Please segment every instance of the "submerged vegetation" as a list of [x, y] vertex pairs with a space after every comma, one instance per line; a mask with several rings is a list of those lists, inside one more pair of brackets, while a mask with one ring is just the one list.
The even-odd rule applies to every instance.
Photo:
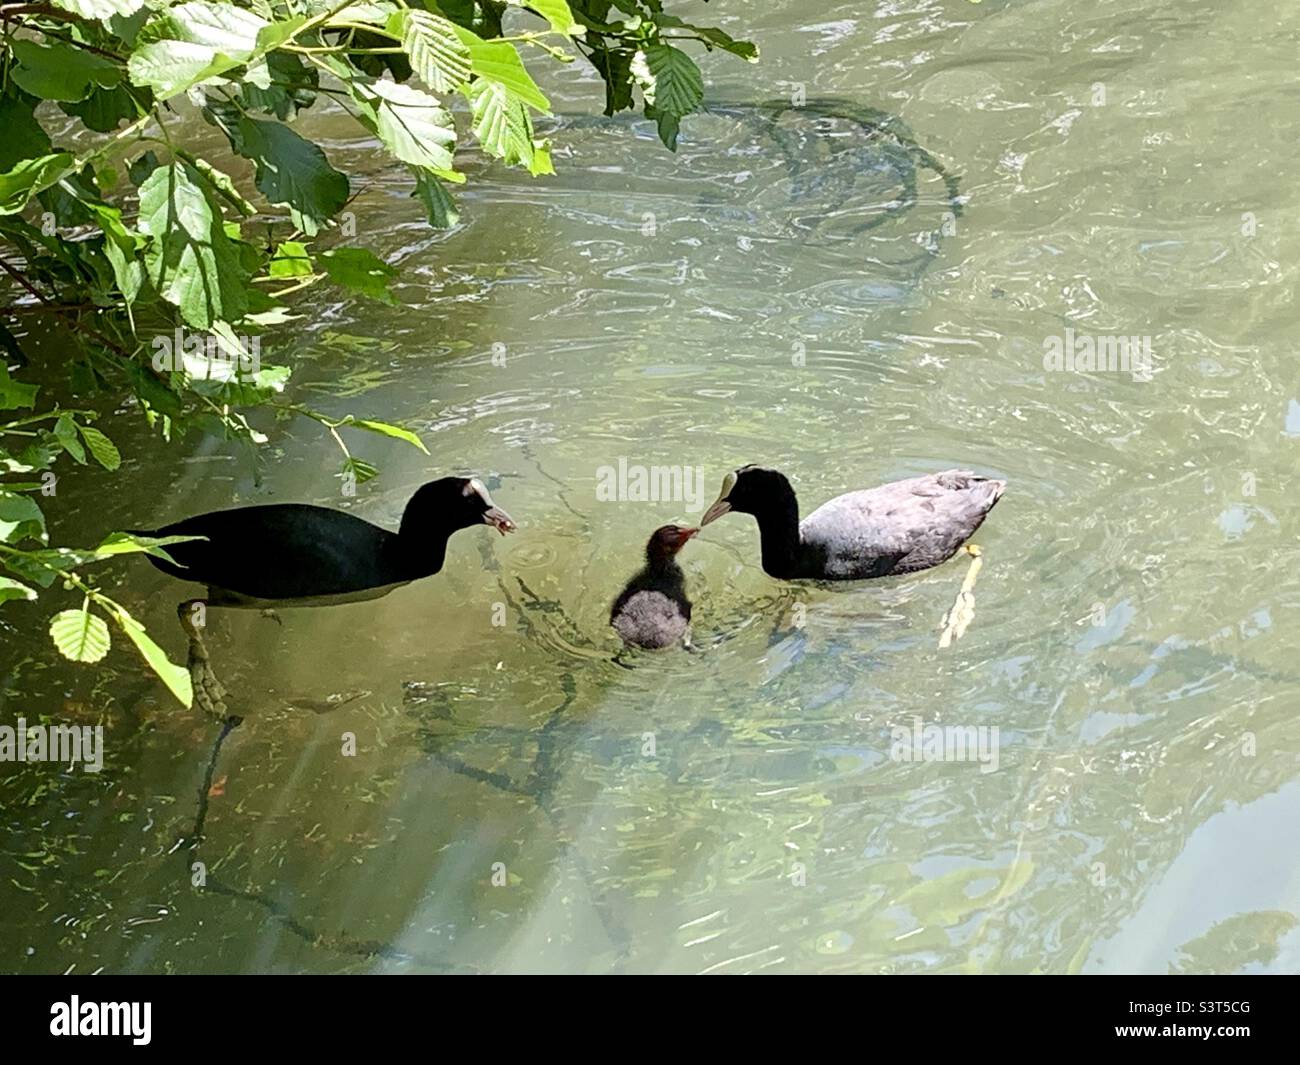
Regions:
[[[355, 184], [294, 123], [314, 107], [344, 112], [410, 174], [412, 205], [434, 228], [455, 225], [456, 152], [466, 146], [537, 176], [554, 172], [548, 144], [533, 128], [534, 115], [549, 115], [551, 105], [524, 62], [590, 62], [603, 80], [606, 115], [640, 107], [668, 148], [675, 150], [680, 120], [703, 103], [703, 76], [686, 48], [719, 49], [753, 62], [755, 46], [671, 15], [658, 0], [533, 0], [505, 3], [494, 0], [245, 0], [236, 4], [197, 0], [55, 0], [0, 5], [4, 37], [0, 117], [0, 266], [11, 285], [0, 327], [0, 546], [0, 603], [32, 601], [56, 584], [81, 594], [81, 603], [52, 617], [50, 636], [68, 659], [96, 663], [109, 651], [112, 620], [183, 704], [192, 702], [191, 676], [169, 659], [125, 608], [98, 590], [85, 568], [126, 553], [164, 554], [175, 538], [151, 539], [117, 531], [93, 549], [50, 545], [40, 498], [57, 494], [57, 463], [67, 461], [118, 472], [123, 456], [96, 421], [99, 409], [126, 402], [165, 440], [202, 432], [256, 446], [266, 440], [247, 419], [254, 407], [316, 419], [343, 451], [342, 477], [359, 484], [377, 471], [351, 454], [342, 429], [385, 434], [424, 449], [418, 437], [400, 426], [361, 417], [332, 418], [282, 397], [291, 368], [261, 359], [261, 331], [293, 319], [293, 296], [314, 285], [333, 285], [391, 304], [395, 269], [365, 248], [346, 243]], [[34, 321], [57, 331], [70, 404], [50, 397], [28, 379], [45, 350], [27, 343]], [[252, 168], [251, 182], [240, 182], [192, 144], [194, 108]]]

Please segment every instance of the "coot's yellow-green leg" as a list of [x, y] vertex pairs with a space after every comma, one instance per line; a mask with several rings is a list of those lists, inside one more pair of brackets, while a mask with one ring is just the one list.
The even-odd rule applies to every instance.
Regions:
[[226, 691], [219, 681], [211, 664], [209, 654], [201, 633], [208, 605], [206, 600], [196, 599], [182, 602], [177, 607], [178, 618], [188, 640], [187, 667], [191, 676], [194, 698], [201, 709], [210, 714], [220, 718], [227, 717], [227, 708], [224, 699]]
[[939, 648], [946, 648], [963, 635], [974, 617], [975, 603], [973, 592], [977, 577], [983, 563], [982, 549], [974, 544], [967, 544], [964, 549], [971, 557], [970, 565], [952, 608], [945, 614], [941, 622], [943, 629], [939, 642]]

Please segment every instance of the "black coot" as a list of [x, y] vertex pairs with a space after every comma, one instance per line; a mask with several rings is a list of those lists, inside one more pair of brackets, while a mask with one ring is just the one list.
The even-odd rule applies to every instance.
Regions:
[[396, 534], [342, 511], [304, 504], [277, 504], [230, 509], [194, 516], [138, 535], [205, 537], [165, 547], [173, 563], [150, 555], [150, 562], [169, 575], [207, 585], [207, 598], [179, 603], [178, 614], [189, 641], [188, 665], [197, 704], [211, 715], [226, 716], [225, 690], [215, 675], [202, 634], [205, 616], [199, 606], [265, 607], [323, 605], [377, 598], [404, 584], [440, 572], [445, 559], [447, 541], [453, 532], [479, 524], [491, 525], [504, 535], [516, 527], [508, 515], [495, 506], [479, 478], [447, 477], [422, 485], [408, 502]]
[[187, 518], [141, 535], [156, 536], [190, 535], [206, 537], [164, 548], [176, 564], [151, 556], [149, 561], [169, 575], [208, 585], [208, 603], [225, 606], [317, 605], [377, 598], [406, 583], [438, 573], [443, 566], [448, 538], [458, 530], [481, 524], [492, 525], [504, 535], [516, 527], [507, 514], [495, 506], [482, 482], [476, 478], [447, 477], [422, 485], [408, 502], [396, 534], [342, 511], [305, 504], [277, 504], [229, 509]]
[[759, 526], [763, 568], [770, 576], [786, 579], [854, 580], [908, 573], [933, 567], [952, 557], [979, 527], [1004, 490], [1007, 482], [976, 475], [970, 471], [954, 470], [889, 483], [872, 489], [851, 492], [832, 499], [800, 522], [797, 498], [786, 476], [775, 470], [749, 464], [726, 476], [718, 500], [703, 514], [701, 527], [730, 511], [753, 514]]
[[685, 594], [685, 578], [674, 557], [697, 532], [698, 528], [669, 525], [656, 529], [646, 547], [647, 565], [629, 581], [611, 608], [610, 623], [628, 645], [657, 650], [688, 642], [691, 605]]

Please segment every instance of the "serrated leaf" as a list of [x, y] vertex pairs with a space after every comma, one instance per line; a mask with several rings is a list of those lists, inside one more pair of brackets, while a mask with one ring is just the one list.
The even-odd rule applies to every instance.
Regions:
[[282, 123], [242, 117], [238, 121], [238, 136], [235, 140], [235, 150], [256, 163], [256, 186], [270, 203], [288, 207], [294, 225], [309, 236], [315, 235], [348, 201], [350, 190], [348, 178], [330, 165], [322, 149]]
[[104, 57], [56, 40], [44, 43], [26, 39], [13, 39], [7, 43], [18, 63], [10, 72], [10, 76], [17, 85], [32, 96], [46, 100], [73, 102], [85, 99], [96, 86], [110, 88], [120, 83], [122, 76], [121, 68]]
[[662, 111], [680, 116], [692, 112], [703, 100], [703, 81], [698, 67], [688, 54], [670, 45], [649, 45], [638, 52], [633, 61], [633, 72], [643, 90], [647, 102]]
[[80, 118], [89, 129], [99, 132], [115, 131], [123, 120], [134, 118], [138, 113], [136, 105], [126, 87], [121, 84], [110, 88], [96, 88], [82, 101], [60, 103], [60, 109], [66, 113]]
[[4, 576], [0, 576], [0, 604], [12, 599], [35, 600], [37, 597], [37, 592], [18, 581]]
[[40, 386], [25, 383], [12, 379], [7, 366], [0, 360], [0, 410], [23, 408], [30, 409], [34, 408], [35, 398]]
[[29, 537], [46, 540], [44, 515], [35, 501], [28, 496], [15, 493], [0, 488], [0, 543], [13, 543]]
[[235, 5], [192, 0], [170, 8], [146, 27], [141, 36], [144, 42], [128, 60], [128, 72], [134, 84], [152, 88], [161, 101], [209, 78], [217, 76], [248, 61], [275, 45], [259, 39], [264, 30], [273, 30], [276, 38], [292, 31], [285, 22], [272, 24], [260, 16]]
[[[299, 55], [281, 51], [273, 51], [249, 66], [249, 77], [239, 92], [246, 110], [260, 110], [274, 115], [282, 120], [288, 119], [300, 110], [311, 107], [315, 101], [319, 84], [319, 73], [316, 67], [305, 64]], [[261, 72], [263, 85], [254, 79]]]
[[111, 472], [117, 470], [121, 464], [120, 452], [108, 437], [101, 431], [91, 426], [79, 424], [77, 427], [88, 450], [93, 458], [105, 469]]
[[314, 272], [311, 258], [305, 244], [295, 241], [284, 241], [278, 245], [273, 256], [267, 265], [268, 275], [273, 278], [281, 279], [308, 276]]
[[99, 661], [105, 657], [111, 644], [107, 623], [86, 608], [60, 611], [51, 621], [49, 629], [50, 635], [56, 647], [64, 657], [76, 662], [91, 663]]
[[115, 620], [140, 652], [145, 661], [178, 700], [187, 708], [191, 707], [193, 702], [192, 678], [188, 670], [170, 661], [164, 651], [152, 639], [141, 624], [119, 606], [115, 611]]
[[545, 18], [555, 32], [568, 36], [582, 33], [584, 28], [575, 19], [566, 0], [507, 0], [510, 4], [528, 9]]
[[550, 103], [529, 74], [516, 48], [509, 42], [483, 40], [470, 30], [457, 25], [456, 33], [469, 48], [472, 73], [503, 86], [525, 103], [544, 113], [550, 113]]
[[362, 484], [372, 479], [378, 475], [378, 468], [372, 464], [350, 456], [343, 463], [339, 476], [346, 479], [350, 476], [356, 484]]
[[340, 248], [322, 253], [319, 258], [330, 280], [351, 290], [394, 306], [397, 302], [388, 288], [388, 284], [399, 272], [385, 263], [368, 250], [357, 248]]
[[757, 62], [759, 57], [759, 48], [751, 42], [737, 40], [722, 30], [714, 27], [703, 27], [689, 23], [677, 17], [660, 13], [655, 16], [655, 21], [661, 30], [665, 28], [678, 28], [702, 39], [707, 48], [718, 48], [751, 62]]
[[9, 170], [22, 160], [41, 157], [50, 154], [51, 143], [48, 135], [34, 115], [35, 99], [17, 94], [0, 95], [0, 128], [6, 133], [0, 140], [0, 171]]
[[247, 273], [240, 261], [237, 250], [225, 234], [220, 217], [186, 167], [173, 163], [154, 169], [140, 189], [140, 229], [153, 238], [144, 252], [148, 276], [161, 296], [178, 307], [187, 324], [206, 330], [219, 320], [239, 320], [246, 308], [244, 283]]
[[[337, 23], [360, 22], [382, 27], [395, 11], [396, 5], [386, 0], [358, 0], [341, 10], [332, 13], [326, 24], [333, 25]], [[317, 11], [331, 11], [334, 5], [325, 0], [316, 0], [313, 7], [313, 14]]]
[[80, 465], [86, 465], [86, 454], [77, 433], [77, 426], [71, 415], [64, 413], [59, 416], [54, 425], [53, 434], [65, 451]]
[[74, 158], [70, 153], [62, 152], [24, 160], [5, 173], [0, 173], [0, 215], [12, 215], [22, 210], [36, 193], [53, 184], [71, 167]]
[[424, 208], [427, 220], [432, 227], [440, 229], [453, 227], [458, 223], [459, 215], [454, 200], [436, 176], [426, 171], [415, 169], [416, 187], [411, 196], [420, 200]]
[[133, 14], [145, 6], [145, 0], [53, 0], [53, 6], [80, 16], [86, 19], [105, 21], [114, 16], [126, 17]]
[[205, 159], [186, 154], [185, 158], [202, 178], [207, 181], [213, 190], [245, 216], [257, 215], [257, 209], [240, 191], [231, 177], [211, 164]]
[[455, 25], [448, 19], [428, 11], [404, 8], [389, 20], [388, 29], [400, 38], [413, 70], [430, 89], [439, 93], [450, 92], [468, 81], [471, 72], [470, 49], [457, 34]]
[[[473, 118], [472, 128], [486, 152], [511, 165], [524, 165], [534, 172], [534, 147], [532, 123], [525, 105], [500, 83], [480, 78], [473, 85], [469, 93]], [[545, 171], [549, 171], [549, 160]]]
[[362, 105], [376, 133], [391, 152], [399, 159], [412, 165], [440, 170], [451, 170], [453, 163], [452, 151], [455, 145], [456, 133], [450, 113], [432, 95], [405, 85], [380, 80], [369, 84], [353, 83], [353, 90], [358, 103]]
[[121, 211], [108, 205], [91, 202], [86, 205], [96, 216], [104, 233], [104, 253], [112, 268], [115, 281], [128, 306], [136, 299], [144, 279], [144, 267], [136, 253], [145, 243], [145, 239], [126, 227], [122, 220]]
[[658, 44], [647, 46], [636, 53], [631, 65], [631, 72], [642, 89], [647, 107], [647, 116], [657, 120], [661, 139], [670, 150], [675, 150], [680, 118], [696, 110], [703, 98], [703, 79], [698, 67], [688, 54], [670, 45]]

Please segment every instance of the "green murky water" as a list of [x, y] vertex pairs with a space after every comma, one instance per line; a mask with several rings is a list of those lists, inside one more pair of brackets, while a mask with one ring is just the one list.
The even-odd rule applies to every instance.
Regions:
[[[737, 22], [765, 51], [758, 68], [709, 57], [713, 97], [754, 103], [794, 92], [898, 116], [959, 184], [960, 199], [899, 140], [812, 107], [771, 120], [732, 109], [693, 120], [674, 159], [642, 127], [567, 120], [556, 130], [558, 178], [535, 183], [490, 167], [472, 172], [457, 231], [431, 235], [402, 183], [363, 142], [329, 141], [335, 165], [366, 178], [355, 239], [401, 264], [400, 310], [318, 294], [293, 328], [264, 339], [264, 358], [293, 365], [292, 396], [330, 412], [398, 418], [422, 432], [433, 459], [378, 437], [357, 447], [384, 475], [343, 499], [335, 447], [311, 422], [275, 423], [261, 470], [225, 444], [152, 442], [127, 411], [112, 429], [135, 460], [129, 479], [74, 470], [46, 509], [60, 543], [233, 504], [295, 499], [333, 505], [394, 525], [413, 486], [442, 472], [476, 470], [522, 527], [507, 541], [484, 529], [457, 535], [444, 573], [373, 603], [263, 617], [215, 613], [209, 642], [243, 723], [219, 745], [216, 727], [176, 708], [127, 650], [115, 649], [98, 672], [62, 664], [42, 633], [46, 607], [4, 619], [2, 715], [106, 725], [106, 767], [98, 776], [41, 765], [0, 765], [0, 969], [7, 971], [736, 971], [1265, 972], [1300, 967], [1300, 862], [1289, 844], [1300, 816], [1299, 553], [1286, 503], [1300, 440], [1296, 373], [1296, 4], [1267, 17], [1207, 2], [748, 4]], [[938, 651], [936, 627], [962, 579], [958, 562], [912, 578], [830, 589], [778, 585], [758, 569], [755, 527], [738, 516], [714, 524], [685, 554], [699, 650], [616, 663], [605, 611], [655, 525], [697, 513], [691, 504], [599, 501], [598, 468], [620, 461], [702, 468], [709, 502], [725, 470], [757, 460], [789, 471], [807, 508], [840, 491], [961, 463], [1009, 479], [1012, 487], [977, 538], [986, 552], [973, 628], [955, 648]], [[1044, 343], [1065, 331], [1151, 337], [1154, 374], [1044, 372]], [[999, 728], [997, 767], [891, 758], [891, 727], [923, 723]], [[109, 590], [181, 654], [172, 609], [185, 590], [137, 559], [110, 571]], [[598, 88], [575, 67], [547, 84], [563, 111], [593, 113]]]

